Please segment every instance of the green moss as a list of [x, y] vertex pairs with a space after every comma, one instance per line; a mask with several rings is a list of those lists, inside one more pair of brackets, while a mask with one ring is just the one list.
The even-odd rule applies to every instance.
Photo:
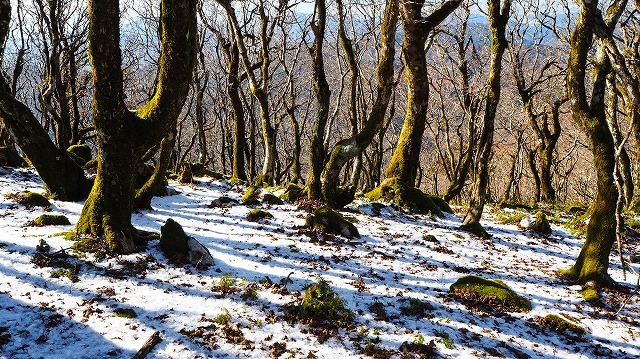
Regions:
[[424, 235], [423, 238], [424, 241], [432, 243], [438, 244], [440, 243], [438, 239], [433, 235]]
[[550, 225], [545, 213], [541, 211], [538, 211], [535, 216], [535, 227], [537, 232], [544, 234], [551, 234], [552, 232]]
[[589, 220], [591, 215], [590, 210], [585, 212], [576, 212], [568, 222], [567, 221], [566, 227], [572, 235], [579, 237], [585, 237], [588, 225]]
[[252, 204], [259, 203], [258, 196], [260, 187], [256, 186], [250, 186], [245, 193], [242, 198], [243, 205], [244, 204], [249, 204], [249, 202]]
[[[67, 148], [67, 153], [81, 166], [83, 166], [92, 160], [92, 150], [86, 143], [81, 145], [73, 145]], [[81, 160], [78, 163], [77, 159]]]
[[592, 286], [585, 286], [580, 292], [586, 302], [590, 303], [598, 307], [602, 307], [605, 305], [604, 304], [601, 298], [599, 290], [596, 287]]
[[48, 199], [44, 196], [40, 194], [33, 192], [25, 192], [23, 193], [18, 193], [9, 195], [8, 197], [13, 200], [22, 205], [29, 207], [47, 207], [52, 206]]
[[38, 226], [59, 225], [69, 225], [71, 224], [67, 217], [63, 215], [42, 214], [34, 220], [34, 224]]
[[247, 215], [246, 216], [247, 220], [255, 222], [262, 220], [273, 218], [272, 214], [266, 211], [259, 209], [254, 209], [250, 211], [249, 211]]
[[513, 212], [499, 211], [495, 213], [496, 220], [500, 223], [505, 224], [518, 224], [526, 215], [526, 213], [520, 212]]
[[449, 213], [453, 213], [453, 211], [448, 203], [442, 198], [438, 196], [437, 196], [429, 195], [431, 196], [427, 196], [435, 205], [439, 207], [442, 212]]
[[[459, 279], [450, 287], [450, 291], [465, 300], [471, 299], [480, 301], [495, 310], [503, 310], [510, 311], [527, 312], [531, 310], [532, 306], [529, 300], [517, 294], [501, 281], [485, 279], [477, 276], [469, 275]], [[468, 298], [469, 294], [472, 298]]]
[[132, 309], [129, 308], [125, 309], [119, 308], [114, 310], [114, 313], [116, 317], [127, 318], [131, 319], [137, 317], [137, 313]]
[[[450, 213], [451, 209], [446, 202], [438, 197], [427, 195], [417, 188], [413, 187], [408, 187], [401, 185], [397, 179], [388, 179], [375, 189], [365, 194], [365, 197], [372, 201], [384, 201], [389, 202], [395, 206], [409, 210], [424, 213], [432, 213], [438, 215], [442, 215], [442, 211]], [[434, 198], [437, 198], [436, 203], [434, 203]]]
[[170, 258], [179, 255], [185, 255], [188, 251], [188, 247], [187, 243], [189, 238], [186, 234], [181, 226], [177, 222], [170, 218], [169, 218], [161, 228], [160, 242], [159, 243], [160, 248], [165, 255]]
[[261, 187], [267, 187], [270, 185], [270, 181], [267, 175], [263, 174], [259, 174], [254, 180], [253, 179], [252, 186]]
[[71, 267], [73, 268], [65, 269], [57, 269], [51, 272], [50, 276], [52, 277], [50, 278], [68, 278], [71, 282], [75, 283], [79, 281], [80, 280], [78, 276], [78, 271], [77, 267]]
[[345, 307], [345, 301], [338, 296], [331, 288], [327, 282], [321, 279], [321, 280], [306, 287], [299, 308], [301, 315], [310, 319], [319, 324], [325, 322], [336, 327], [344, 327], [350, 325], [355, 316], [353, 312]]
[[236, 177], [231, 177], [228, 182], [233, 186], [239, 185], [243, 185], [247, 182], [243, 180]]
[[280, 198], [288, 202], [293, 202], [299, 198], [306, 196], [305, 189], [293, 183], [289, 183], [285, 188], [285, 192], [280, 196]]
[[84, 164], [83, 169], [87, 170], [90, 169], [97, 168], [98, 164], [98, 158], [93, 158]]
[[468, 232], [482, 238], [489, 238], [490, 236], [489, 234], [479, 222], [471, 222], [473, 223], [464, 224], [459, 227], [462, 231]]
[[276, 205], [280, 205], [284, 204], [283, 200], [271, 193], [264, 193], [262, 197], [262, 201], [269, 204]]
[[427, 312], [433, 310], [434, 308], [430, 303], [422, 301], [416, 298], [409, 298], [409, 305], [400, 307], [400, 310], [403, 315], [408, 316], [419, 317], [423, 317], [427, 315]]
[[568, 331], [576, 334], [581, 335], [585, 333], [585, 329], [578, 325], [573, 323], [566, 319], [554, 314], [548, 314], [541, 320], [541, 324], [548, 328], [560, 333], [564, 333]]
[[340, 235], [347, 237], [360, 237], [359, 233], [356, 227], [339, 213], [327, 206], [323, 206], [315, 210], [313, 214], [307, 217], [305, 224], [307, 227], [311, 227], [321, 232]]

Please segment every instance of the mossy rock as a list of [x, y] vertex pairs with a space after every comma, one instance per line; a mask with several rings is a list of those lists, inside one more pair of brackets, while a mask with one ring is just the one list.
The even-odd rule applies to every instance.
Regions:
[[604, 307], [604, 303], [602, 300], [600, 291], [598, 285], [594, 282], [587, 282], [583, 287], [580, 293], [585, 301], [597, 307]]
[[189, 184], [193, 182], [193, 174], [189, 165], [185, 165], [187, 166], [184, 166], [177, 179], [179, 183], [184, 184]]
[[80, 145], [73, 145], [67, 148], [67, 152], [74, 161], [80, 160], [78, 164], [81, 166], [83, 166], [88, 162], [92, 160], [92, 148], [85, 144]]
[[27, 163], [19, 154], [17, 150], [16, 150], [14, 146], [0, 146], [0, 166], [17, 167], [26, 167]]
[[254, 180], [252, 182], [252, 186], [261, 187], [267, 187], [269, 186], [271, 181], [270, 180], [268, 176], [264, 174], [261, 174], [254, 178]]
[[169, 217], [161, 228], [160, 240], [159, 244], [160, 248], [165, 255], [170, 258], [180, 255], [185, 255], [188, 250], [188, 243], [189, 236], [187, 236], [182, 227], [174, 220]]
[[565, 333], [570, 332], [579, 335], [583, 335], [585, 332], [584, 328], [558, 315], [552, 314], [547, 314], [544, 318], [540, 318], [539, 322], [543, 326], [552, 330], [559, 333]]
[[340, 235], [350, 238], [357, 237], [361, 237], [356, 227], [339, 213], [327, 206], [323, 206], [315, 210], [313, 214], [307, 217], [305, 224], [307, 227], [311, 227], [321, 232]]
[[38, 226], [61, 225], [71, 225], [70, 221], [66, 216], [62, 215], [46, 214], [42, 214], [34, 220], [34, 224]]
[[428, 234], [430, 235], [424, 235], [423, 238], [424, 241], [437, 244], [440, 244], [440, 241], [435, 237], [437, 236], [432, 235]]
[[23, 192], [25, 193], [20, 193], [9, 196], [18, 203], [25, 206], [30, 207], [47, 207], [51, 206], [50, 201], [43, 195], [33, 192]]
[[288, 183], [285, 188], [285, 192], [280, 196], [281, 199], [288, 202], [293, 202], [297, 200], [297, 199], [305, 196], [306, 195], [305, 190], [303, 187], [297, 186], [299, 185], [292, 183]]
[[459, 228], [463, 231], [470, 233], [482, 238], [490, 238], [491, 236], [484, 228], [479, 222], [472, 222], [470, 223], [461, 225]]
[[519, 224], [521, 228], [535, 232], [544, 235], [550, 235], [552, 232], [550, 225], [545, 213], [541, 211], [539, 211], [534, 215], [529, 214], [523, 217]]
[[274, 205], [280, 205], [284, 204], [283, 200], [278, 197], [272, 193], [268, 192], [266, 192], [261, 195], [262, 199], [263, 202]]
[[[424, 193], [419, 188], [403, 186], [397, 179], [386, 179], [380, 186], [364, 195], [371, 201], [379, 201], [381, 200], [389, 202], [395, 206], [411, 211], [426, 213], [431, 213], [442, 217], [442, 211], [452, 211], [448, 205], [442, 208], [433, 201], [432, 197]], [[442, 204], [443, 200], [437, 202]]]
[[228, 180], [228, 181], [230, 185], [234, 186], [238, 185], [242, 185], [246, 184], [246, 181], [238, 178], [237, 177], [233, 177]]
[[442, 212], [449, 213], [453, 213], [453, 211], [449, 204], [442, 198], [438, 196], [430, 195], [431, 196], [427, 196], [435, 205], [439, 207]]
[[246, 191], [242, 198], [242, 202], [243, 204], [247, 204], [247, 202], [251, 202], [251, 204], [255, 204], [260, 202], [259, 201], [258, 196], [261, 189], [260, 187], [256, 186], [249, 186]]
[[353, 312], [345, 307], [345, 301], [338, 296], [331, 288], [327, 282], [321, 279], [319, 282], [311, 284], [305, 288], [299, 308], [300, 314], [304, 317], [310, 320], [312, 325], [321, 326], [328, 324], [335, 327], [344, 327], [348, 326], [353, 322], [355, 315]]
[[213, 200], [212, 201], [208, 206], [210, 208], [229, 208], [238, 203], [238, 201], [229, 197], [226, 196], [222, 196], [218, 198]]
[[459, 279], [451, 286], [449, 291], [456, 297], [473, 306], [480, 306], [487, 307], [495, 311], [518, 312], [529, 312], [532, 306], [529, 300], [517, 294], [504, 283], [498, 280], [491, 280], [471, 275]]
[[252, 209], [246, 216], [247, 220], [254, 222], [256, 222], [262, 220], [273, 218], [272, 214], [266, 211], [259, 209]]

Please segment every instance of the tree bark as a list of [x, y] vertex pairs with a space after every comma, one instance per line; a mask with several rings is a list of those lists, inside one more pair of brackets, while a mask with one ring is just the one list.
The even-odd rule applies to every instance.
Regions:
[[135, 249], [135, 231], [131, 223], [131, 215], [134, 197], [134, 186], [133, 173], [142, 155], [151, 147], [158, 143], [175, 126], [188, 92], [195, 60], [196, 0], [163, 0], [161, 4], [161, 50], [156, 91], [148, 103], [134, 112], [128, 110], [124, 102], [123, 82], [119, 24], [120, 17], [118, 0], [89, 0], [89, 49], [93, 75], [94, 92], [93, 99], [93, 114], [96, 132], [96, 146], [98, 150], [98, 168], [94, 186], [85, 204], [75, 229], [77, 234], [86, 234], [105, 239], [109, 251], [116, 253], [132, 253]]
[[571, 35], [571, 43], [567, 74], [567, 86], [572, 119], [581, 129], [587, 137], [594, 159], [594, 168], [596, 173], [597, 189], [596, 199], [591, 208], [592, 212], [587, 229], [586, 240], [574, 265], [568, 270], [568, 274], [583, 283], [594, 281], [599, 286], [610, 286], [614, 283], [607, 273], [609, 264], [609, 255], [616, 236], [616, 224], [615, 215], [618, 192], [613, 178], [615, 155], [613, 138], [606, 121], [605, 102], [606, 77], [610, 69], [602, 63], [596, 62], [594, 70], [595, 76], [591, 98], [591, 103], [588, 102], [585, 83], [587, 58], [592, 45], [593, 28], [598, 10], [598, 1], [580, 2], [580, 12]]
[[[46, 190], [51, 195], [62, 200], [81, 200], [87, 195], [89, 184], [82, 169], [67, 156], [66, 149], [58, 149], [28, 107], [15, 98], [9, 84], [2, 73], [0, 75], [0, 119], [16, 144], [20, 147], [35, 168], [42, 179]], [[1, 2], [0, 7], [0, 41], [1, 53], [4, 53], [4, 45], [9, 30], [11, 7], [9, 2]]]
[[342, 169], [349, 160], [359, 155], [369, 146], [383, 126], [388, 105], [393, 92], [395, 45], [395, 37], [398, 19], [398, 0], [388, 0], [385, 8], [381, 34], [381, 51], [377, 66], [377, 84], [376, 95], [373, 106], [366, 123], [361, 131], [353, 137], [339, 141], [333, 148], [324, 170], [322, 180], [322, 196], [329, 206], [335, 207], [340, 201], [340, 194], [338, 190], [339, 176]]
[[311, 28], [314, 34], [314, 43], [309, 49], [311, 61], [313, 83], [317, 104], [317, 114], [311, 139], [310, 150], [309, 174], [307, 179], [308, 195], [309, 199], [318, 199], [322, 197], [321, 186], [321, 175], [323, 167], [325, 163], [326, 150], [323, 142], [330, 108], [330, 97], [331, 93], [329, 87], [326, 77], [324, 63], [323, 44], [325, 36], [326, 20], [326, 5], [325, 0], [315, 0], [315, 10], [314, 15], [316, 19], [311, 21]]
[[488, 6], [489, 25], [491, 30], [491, 51], [490, 70], [487, 82], [487, 94], [485, 110], [483, 121], [483, 128], [479, 140], [476, 176], [471, 200], [468, 211], [463, 221], [463, 225], [480, 222], [486, 198], [489, 181], [489, 164], [493, 145], [494, 123], [501, 92], [500, 85], [503, 55], [508, 45], [505, 35], [505, 30], [510, 13], [511, 0], [505, 0], [500, 7], [500, 0], [490, 0]]
[[421, 16], [424, 0], [400, 3], [400, 12], [404, 30], [404, 38], [402, 49], [406, 65], [405, 69], [407, 85], [407, 108], [404, 123], [396, 146], [386, 173], [387, 180], [394, 179], [402, 186], [413, 187], [415, 184], [423, 135], [426, 123], [429, 95], [429, 81], [426, 63], [425, 44], [431, 32], [459, 6], [462, 0], [450, 0], [443, 3], [432, 13], [426, 17]]

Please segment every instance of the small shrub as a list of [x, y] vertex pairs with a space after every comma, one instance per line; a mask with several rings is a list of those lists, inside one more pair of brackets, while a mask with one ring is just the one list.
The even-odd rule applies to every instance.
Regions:
[[218, 315], [214, 318], [214, 322], [220, 325], [225, 325], [231, 322], [231, 317], [230, 313], [227, 308], [222, 308], [222, 313]]
[[353, 320], [355, 316], [353, 312], [345, 307], [345, 301], [336, 294], [325, 280], [322, 279], [318, 282], [307, 286], [303, 295], [299, 308], [301, 315], [319, 324], [326, 322], [335, 327], [344, 327], [349, 325]]
[[258, 209], [252, 209], [246, 216], [247, 220], [254, 222], [256, 222], [262, 220], [273, 218], [272, 214], [264, 210]]
[[219, 292], [223, 294], [230, 294], [238, 292], [240, 290], [236, 286], [238, 278], [228, 273], [222, 276], [216, 284], [215, 281], [213, 285], [211, 290]]
[[258, 299], [258, 284], [253, 282], [247, 285], [244, 290], [240, 297], [244, 300], [247, 301], [253, 301]]
[[51, 273], [51, 278], [68, 278], [71, 282], [75, 283], [79, 281], [80, 280], [78, 276], [78, 269], [77, 267], [73, 267], [69, 269], [57, 269], [52, 272]]

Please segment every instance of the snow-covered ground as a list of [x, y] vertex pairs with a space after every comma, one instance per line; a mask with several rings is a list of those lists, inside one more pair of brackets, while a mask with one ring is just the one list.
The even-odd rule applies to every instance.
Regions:
[[[167, 218], [173, 218], [191, 235], [207, 247], [215, 259], [215, 265], [205, 270], [174, 265], [159, 251], [157, 241], [150, 241], [147, 252], [101, 260], [90, 257], [68, 259], [77, 266], [79, 281], [73, 282], [66, 277], [52, 278], [53, 267], [40, 268], [30, 262], [42, 238], [56, 251], [72, 246], [61, 233], [72, 230], [72, 226], [33, 227], [24, 225], [46, 211], [66, 215], [74, 224], [83, 204], [54, 201], [50, 209], [23, 207], [3, 195], [28, 190], [43, 193], [39, 179], [30, 171], [14, 171], [0, 175], [0, 358], [131, 358], [157, 330], [162, 340], [147, 357], [160, 358], [263, 358], [280, 354], [285, 358], [365, 358], [364, 348], [374, 348], [381, 355], [403, 356], [398, 350], [402, 343], [435, 342], [439, 357], [578, 358], [637, 358], [640, 354], [640, 303], [636, 296], [615, 316], [621, 300], [610, 292], [606, 309], [593, 308], [582, 300], [579, 287], [556, 277], [557, 269], [571, 266], [583, 242], [554, 225], [553, 236], [545, 239], [518, 230], [517, 226], [482, 222], [493, 237], [486, 241], [457, 230], [461, 216], [448, 215], [444, 218], [405, 214], [385, 207], [378, 214], [370, 204], [355, 202], [344, 214], [353, 221], [363, 237], [352, 240], [337, 237], [329, 240], [313, 239], [299, 230], [307, 214], [290, 204], [265, 208], [276, 218], [258, 223], [245, 219], [250, 208], [239, 204], [230, 208], [207, 208], [213, 199], [225, 195], [239, 199], [241, 189], [233, 189], [225, 182], [197, 179], [192, 186], [170, 185], [181, 194], [153, 199], [153, 211], [134, 212], [133, 221], [137, 228], [157, 232]], [[355, 327], [322, 341], [302, 324], [291, 324], [283, 319], [283, 307], [297, 298], [297, 293], [320, 278], [326, 280], [356, 314]], [[501, 280], [532, 302], [532, 312], [501, 314], [470, 310], [447, 294], [450, 285], [467, 273]], [[536, 319], [551, 313], [571, 316], [587, 331], [584, 336], [560, 334], [540, 326]], [[405, 316], [400, 307], [407, 306], [410, 298], [418, 298], [434, 307], [419, 317]], [[235, 340], [213, 323], [228, 312], [231, 325], [241, 331], [245, 341]], [[224, 294], [211, 288], [226, 274], [237, 277], [237, 293]], [[257, 285], [257, 300], [242, 295], [251, 282], [264, 283], [267, 276], [275, 284], [291, 280], [285, 287]], [[618, 260], [612, 253], [610, 273], [615, 280], [623, 282]], [[371, 312], [370, 305], [380, 302], [387, 313], [385, 320]], [[137, 316], [129, 319], [115, 314], [131, 308]], [[434, 235], [440, 244], [424, 240], [425, 235]], [[626, 282], [630, 287], [637, 279], [629, 275]]]

